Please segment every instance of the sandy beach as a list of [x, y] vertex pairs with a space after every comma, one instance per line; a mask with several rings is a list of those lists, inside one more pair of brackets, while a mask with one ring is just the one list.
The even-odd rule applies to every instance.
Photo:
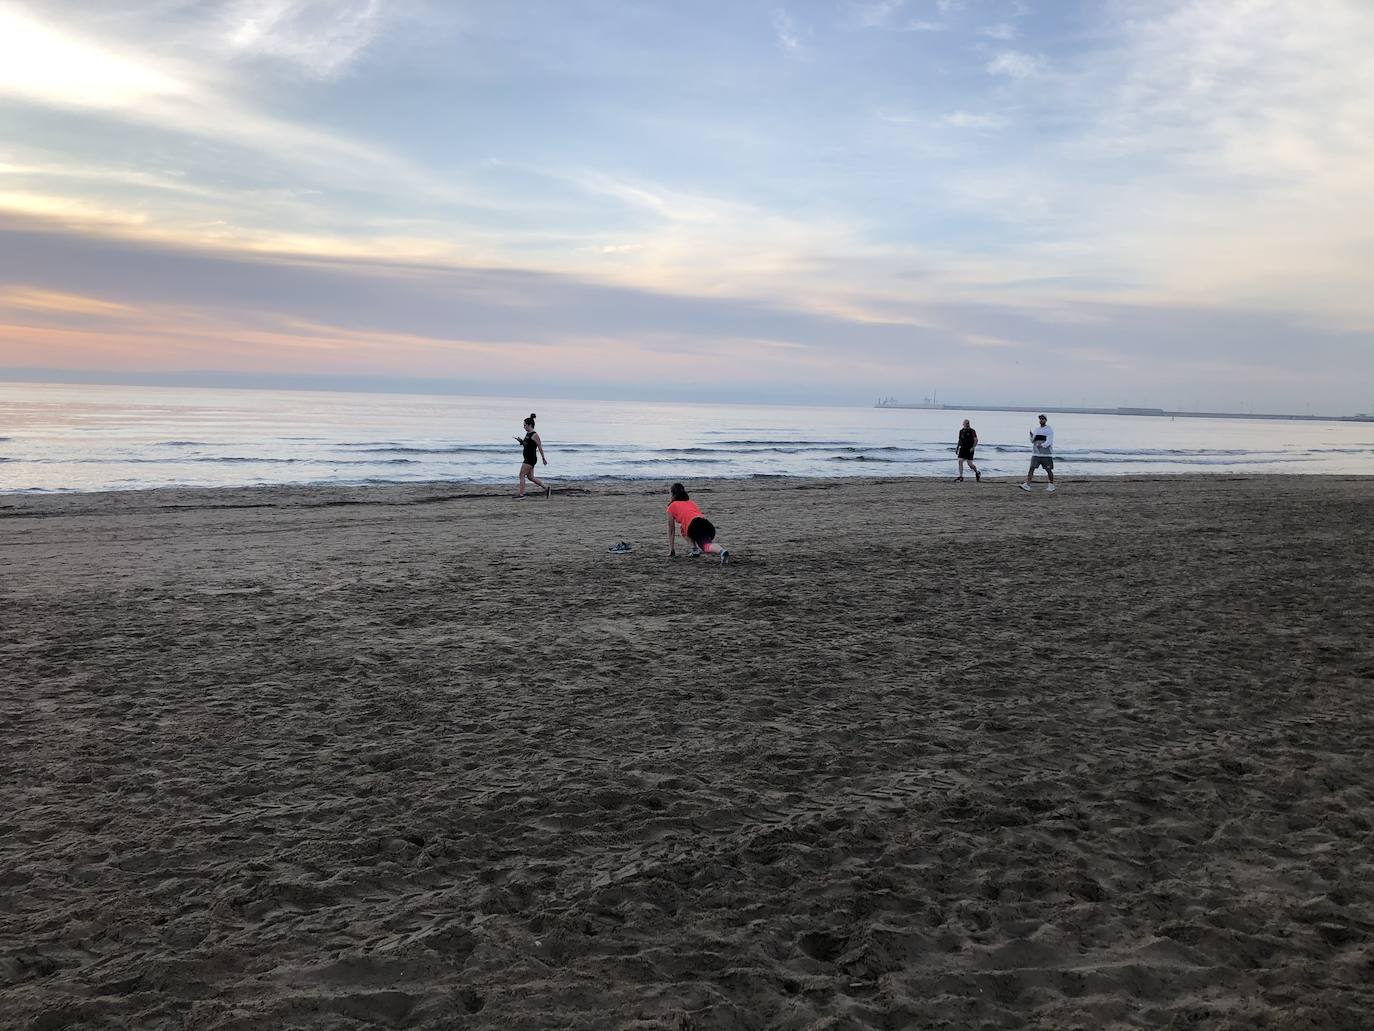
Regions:
[[0, 498], [0, 1027], [21, 1029], [680, 1028], [1370, 1028], [1374, 1014], [1374, 478], [1197, 477], [1067, 482], [1058, 494], [928, 480], [722, 481], [688, 485], [733, 552], [731, 565], [666, 555], [666, 484], [560, 484], [549, 502], [488, 487], [285, 488]]

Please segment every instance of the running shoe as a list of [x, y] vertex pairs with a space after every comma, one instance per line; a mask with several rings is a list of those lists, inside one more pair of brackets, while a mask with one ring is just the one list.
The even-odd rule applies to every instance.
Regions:
[[729, 555], [729, 551], [726, 549], [722, 549], [720, 553], [720, 565], [723, 566], [728, 563]]
[[525, 494], [518, 494], [514, 496], [514, 500], [524, 500], [526, 496]]
[[695, 558], [700, 557], [703, 553], [702, 549], [694, 545], [689, 554], [689, 557]]
[[981, 471], [975, 469], [975, 474], [976, 482], [981, 482]]
[[1045, 488], [1045, 492], [1052, 493], [1056, 491], [1056, 486], [1052, 483]]
[[1020, 483], [1022, 484], [1018, 484], [1019, 489], [1025, 492], [1030, 493], [1032, 489], [1030, 485], [1025, 483]]

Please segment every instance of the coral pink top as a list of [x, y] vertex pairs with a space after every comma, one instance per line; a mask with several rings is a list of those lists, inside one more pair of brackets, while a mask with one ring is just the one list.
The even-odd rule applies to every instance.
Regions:
[[689, 525], [693, 519], [703, 516], [695, 501], [687, 500], [671, 502], [667, 507], [667, 512], [678, 524], [685, 536]]

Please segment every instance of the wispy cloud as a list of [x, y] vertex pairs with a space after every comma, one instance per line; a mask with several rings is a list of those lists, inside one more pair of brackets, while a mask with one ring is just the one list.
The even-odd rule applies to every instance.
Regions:
[[1009, 41], [1018, 37], [1018, 31], [1015, 26], [1008, 22], [1002, 22], [984, 26], [979, 29], [979, 34], [986, 37], [1000, 41]]
[[851, 0], [848, 8], [853, 23], [864, 29], [878, 29], [891, 32], [904, 33], [946, 31], [949, 27], [948, 22], [911, 16], [907, 0]]
[[194, 90], [177, 69], [160, 67], [136, 55], [129, 55], [71, 35], [13, 8], [0, 7], [0, 93], [23, 100], [60, 106], [119, 110], [144, 105], [184, 101]]
[[33, 312], [57, 312], [65, 314], [117, 316], [126, 314], [134, 310], [130, 305], [69, 292], [50, 290], [15, 284], [8, 286], [0, 286], [0, 310], [6, 309]]
[[894, 15], [905, 7], [907, 0], [851, 0], [848, 6], [855, 20], [859, 25], [869, 28], [883, 27], [889, 24]]
[[993, 75], [1005, 76], [1016, 79], [1025, 79], [1038, 75], [1043, 69], [1044, 63], [1042, 58], [1028, 53], [1012, 50], [1005, 50], [997, 53], [984, 65], [985, 71]]
[[20, 101], [62, 108], [93, 109], [131, 122], [235, 144], [290, 160], [292, 164], [335, 165], [341, 161], [359, 162], [370, 168], [388, 164], [394, 173], [398, 162], [375, 149], [342, 137], [264, 114], [237, 97], [230, 83], [211, 66], [201, 67], [185, 61], [149, 57], [146, 52], [111, 42], [98, 43], [57, 23], [43, 21], [7, 8], [0, 8], [0, 94]]
[[862, 226], [853, 222], [816, 215], [791, 216], [736, 199], [675, 189], [659, 184], [592, 171], [569, 172], [566, 179], [590, 195], [612, 199], [643, 220], [633, 246], [605, 248], [598, 240], [594, 244], [604, 256], [630, 259], [626, 265], [601, 267], [601, 275], [648, 289], [737, 295], [786, 289], [786, 284], [826, 280], [826, 271], [817, 268], [817, 260], [826, 255], [850, 255], [864, 250]]
[[796, 54], [802, 53], [805, 49], [804, 34], [795, 21], [785, 9], [778, 8], [773, 11], [773, 22], [775, 37], [778, 46], [786, 52]]
[[311, 74], [323, 78], [336, 76], [358, 59], [380, 32], [384, 24], [384, 4], [379, 0], [241, 0], [230, 8], [226, 16], [229, 43], [238, 53], [271, 57], [298, 65]]
[[948, 127], [985, 130], [1005, 128], [1008, 123], [1006, 118], [997, 114], [977, 113], [962, 111], [956, 111], [945, 115], [940, 120], [940, 124]]
[[[187, 5], [162, 47], [150, 48], [145, 40], [160, 34], [155, 18], [162, 6], [124, 8], [103, 18], [78, 21], [59, 3], [25, 9], [0, 1], [0, 99], [34, 125], [59, 117], [77, 117], [99, 127], [90, 144], [43, 145], [44, 135], [0, 142], [0, 209], [105, 230], [120, 226], [137, 235], [279, 251], [324, 246], [326, 253], [348, 254], [374, 245], [391, 252], [399, 241], [366, 230], [371, 214], [340, 219], [336, 200], [341, 192], [382, 199], [403, 195], [416, 210], [450, 210], [461, 205], [478, 222], [497, 199], [477, 196], [453, 172], [435, 173], [384, 146], [271, 111], [262, 68], [239, 63], [247, 52], [295, 62], [314, 75], [339, 75], [384, 25], [379, 3], [356, 0], [340, 8], [314, 0], [236, 0], [223, 9]], [[416, 258], [456, 249], [447, 243], [411, 237]], [[389, 13], [421, 10], [417, 3], [407, 3]], [[229, 41], [238, 32], [242, 49]], [[520, 239], [513, 228], [505, 239]]]
[[1101, 163], [1118, 181], [1126, 173], [1136, 182], [1137, 202], [1122, 208], [1117, 187], [1080, 182], [1081, 201], [1115, 213], [1109, 225], [1117, 254], [1130, 256], [1137, 278], [1165, 296], [1193, 301], [1296, 306], [1323, 320], [1374, 330], [1374, 314], [1364, 270], [1374, 264], [1374, 245], [1363, 227], [1374, 224], [1374, 200], [1365, 184], [1374, 180], [1374, 86], [1367, 57], [1374, 46], [1374, 7], [1345, 0], [1322, 0], [1298, 7], [1273, 0], [1178, 0], [1162, 7], [1147, 5], [1128, 11], [1119, 48], [1100, 52], [1063, 85], [1085, 130], [1074, 150], [1091, 168]]

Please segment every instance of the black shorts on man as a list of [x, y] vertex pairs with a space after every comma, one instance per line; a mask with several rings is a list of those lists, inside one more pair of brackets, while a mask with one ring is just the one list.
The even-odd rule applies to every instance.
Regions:
[[1047, 456], [1033, 455], [1031, 459], [1030, 467], [1032, 471], [1042, 467], [1048, 471], [1053, 471], [1054, 465], [1054, 460], [1052, 456]]

